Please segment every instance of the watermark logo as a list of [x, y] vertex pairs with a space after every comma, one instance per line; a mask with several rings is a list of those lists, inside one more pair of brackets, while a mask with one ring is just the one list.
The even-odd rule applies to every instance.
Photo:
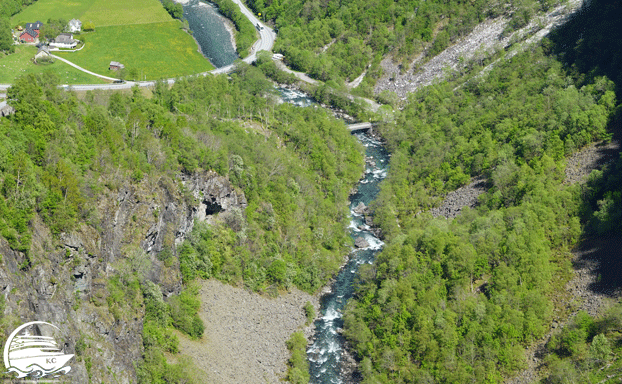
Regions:
[[4, 347], [4, 362], [9, 374], [13, 372], [18, 374], [17, 378], [40, 378], [48, 376], [56, 377], [62, 374], [66, 374], [71, 370], [71, 366], [64, 366], [75, 355], [71, 354], [66, 354], [60, 349], [54, 336], [60, 331], [58, 327], [46, 322], [34, 321], [22, 325], [13, 331], [10, 335]]

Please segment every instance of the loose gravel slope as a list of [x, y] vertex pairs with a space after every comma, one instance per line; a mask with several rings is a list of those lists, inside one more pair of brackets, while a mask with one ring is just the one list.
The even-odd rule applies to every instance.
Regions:
[[184, 337], [180, 337], [180, 353], [192, 357], [197, 367], [206, 372], [205, 383], [224, 384], [249, 384], [282, 383], [285, 376], [289, 352], [286, 347], [286, 342], [294, 331], [302, 329], [306, 320], [303, 307], [308, 300], [317, 305], [317, 300], [308, 294], [295, 289], [274, 299], [267, 298], [260, 295], [213, 280], [203, 281], [200, 293], [202, 306], [199, 313], [206, 326], [203, 338], [195, 342]]

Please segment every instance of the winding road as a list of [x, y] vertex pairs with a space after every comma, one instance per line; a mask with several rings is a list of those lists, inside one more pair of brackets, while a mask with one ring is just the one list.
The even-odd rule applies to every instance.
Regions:
[[[253, 25], [260, 25], [259, 33], [260, 37], [252, 47], [249, 55], [243, 61], [250, 64], [256, 61], [258, 52], [264, 50], [268, 52], [272, 50], [276, 38], [276, 34], [273, 30], [262, 23], [245, 5], [241, 0], [231, 0], [235, 3], [239, 5], [242, 13], [251, 21]], [[99, 89], [104, 90], [128, 89], [134, 86], [145, 87], [150, 87], [155, 85], [157, 81], [139, 81], [137, 82], [130, 81], [120, 84], [94, 84], [72, 85], [61, 85], [62, 88], [82, 91]], [[81, 71], [108, 81], [114, 81], [118, 79], [98, 74], [81, 67], [65, 59], [55, 55], [50, 55], [54, 58], [60, 60]], [[202, 75], [230, 73], [235, 67], [235, 63], [227, 66], [221, 67], [208, 72], [200, 73], [194, 76]], [[12, 84], [0, 84], [0, 91], [4, 91], [9, 88]], [[164, 79], [169, 84], [175, 83], [175, 78]]]

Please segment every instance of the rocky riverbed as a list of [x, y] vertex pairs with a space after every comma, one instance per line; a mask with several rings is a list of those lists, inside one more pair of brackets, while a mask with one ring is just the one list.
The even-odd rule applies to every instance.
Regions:
[[200, 296], [202, 305], [199, 314], [205, 325], [205, 332], [201, 340], [193, 341], [180, 336], [180, 350], [182, 354], [192, 357], [197, 367], [206, 373], [204, 383], [225, 384], [250, 384], [283, 383], [287, 368], [287, 361], [290, 355], [286, 347], [286, 342], [294, 331], [303, 329], [306, 321], [303, 305], [310, 300], [318, 311], [319, 307], [318, 299], [304, 292], [294, 289], [273, 299], [213, 280], [202, 281]]

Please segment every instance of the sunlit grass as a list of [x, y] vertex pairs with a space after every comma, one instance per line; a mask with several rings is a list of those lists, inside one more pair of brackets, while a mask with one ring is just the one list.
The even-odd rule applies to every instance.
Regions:
[[145, 79], [149, 80], [174, 77], [204, 72], [214, 68], [199, 52], [196, 44], [192, 37], [180, 29], [180, 23], [175, 20], [170, 22], [106, 27], [97, 28], [95, 32], [85, 34], [86, 45], [84, 49], [78, 52], [70, 53], [58, 53], [58, 55], [71, 61], [80, 66], [99, 74], [113, 76], [108, 69], [110, 61], [117, 61], [124, 64], [128, 74], [133, 68], [141, 80]]
[[25, 8], [19, 13], [13, 16], [11, 19], [12, 26], [19, 24], [34, 22], [38, 20], [44, 23], [49, 19], [64, 19], [68, 21], [74, 18], [79, 18], [92, 6], [97, 2], [105, 2], [108, 0], [75, 0], [71, 1], [61, 0], [40, 0], [35, 2], [31, 5]]
[[171, 20], [171, 16], [166, 11], [161, 3], [157, 0], [97, 0], [81, 17], [82, 22], [90, 21], [94, 23], [96, 28], [99, 27], [115, 25], [125, 25], [166, 22]]
[[38, 0], [11, 18], [12, 26], [39, 20], [45, 23], [49, 19], [64, 19], [68, 21], [73, 18], [77, 18], [83, 22], [92, 21], [96, 27], [103, 26], [137, 24], [170, 21], [171, 18], [158, 0], [75, 0], [71, 1], [61, 0]]
[[51, 64], [46, 64], [36, 65], [31, 61], [37, 51], [37, 47], [21, 45], [16, 47], [16, 53], [9, 55], [4, 55], [0, 54], [0, 83], [5, 84], [12, 83], [14, 79], [23, 74], [38, 73], [46, 71], [51, 71], [59, 76], [61, 84], [97, 84], [105, 82], [96, 77], [80, 71], [58, 60]]
[[[98, 74], [116, 77], [116, 73], [109, 73], [108, 66], [111, 61], [118, 61], [126, 65], [127, 73], [136, 72], [138, 79], [155, 79], [175, 77], [203, 72], [213, 69], [212, 65], [199, 53], [197, 44], [189, 34], [180, 29], [180, 21], [173, 20], [158, 0], [38, 0], [11, 19], [13, 25], [40, 20], [45, 23], [49, 19], [66, 19], [78, 18], [84, 23], [89, 21], [95, 23], [95, 31], [83, 34], [86, 45], [82, 51], [72, 53], [56, 52], [54, 53], [82, 67]], [[59, 62], [45, 66], [36, 66], [30, 62], [36, 51], [34, 47], [19, 46], [16, 54], [4, 57], [0, 67], [0, 82], [9, 83], [20, 74], [51, 70], [61, 75], [61, 82], [71, 84], [103, 82], [95, 77], [79, 71], [63, 63]]]

